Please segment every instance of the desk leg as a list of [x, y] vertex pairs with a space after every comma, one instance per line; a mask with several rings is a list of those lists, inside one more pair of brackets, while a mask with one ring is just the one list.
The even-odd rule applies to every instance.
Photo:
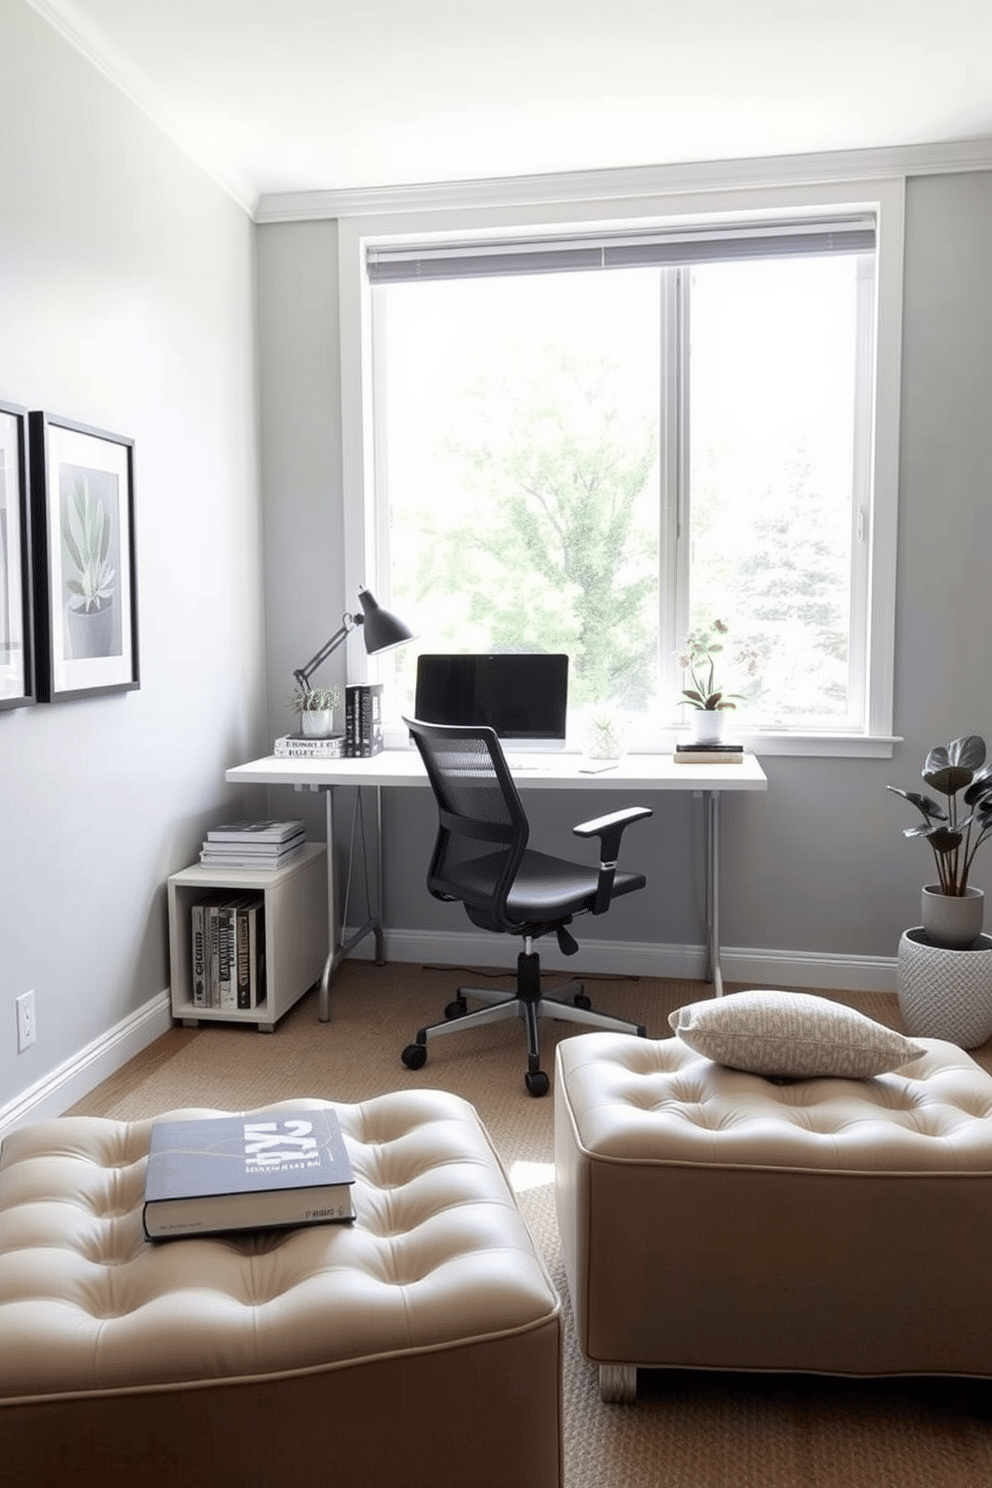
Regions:
[[[384, 961], [384, 948], [381, 915], [383, 899], [381, 789], [375, 786], [375, 842], [376, 868], [375, 904], [367, 906], [370, 915], [364, 925], [355, 931], [345, 940], [338, 940], [337, 909], [333, 867], [333, 786], [324, 786], [326, 817], [329, 952], [321, 980], [319, 998], [319, 1021], [326, 1022], [330, 1020], [329, 996], [331, 980], [342, 959], [369, 934], [375, 934], [375, 964], [382, 965]], [[353, 867], [354, 840], [352, 835], [349, 866], [349, 883]], [[362, 843], [363, 854], [367, 854], [368, 847], [363, 820]]]
[[723, 997], [722, 974], [720, 960], [719, 893], [720, 885], [720, 828], [719, 819], [720, 793], [716, 791], [704, 791], [706, 854], [706, 979], [714, 984], [714, 997]]

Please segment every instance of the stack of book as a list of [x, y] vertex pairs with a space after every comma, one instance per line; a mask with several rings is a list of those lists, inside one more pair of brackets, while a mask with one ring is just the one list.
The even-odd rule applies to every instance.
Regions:
[[313, 737], [298, 732], [276, 738], [274, 745], [275, 757], [292, 758], [336, 759], [345, 757], [345, 736], [340, 734], [324, 737]]
[[191, 906], [192, 998], [194, 1007], [229, 1011], [253, 1009], [265, 1000], [264, 937], [264, 901], [261, 893], [232, 894], [225, 890], [216, 890]]
[[345, 730], [345, 758], [370, 758], [382, 751], [384, 744], [381, 716], [382, 683], [348, 685], [345, 690], [346, 725]]
[[301, 820], [246, 820], [222, 824], [208, 831], [200, 855], [201, 863], [211, 866], [268, 870], [280, 867], [300, 853], [305, 843], [305, 823]]
[[693, 742], [675, 745], [673, 757], [676, 764], [726, 764], [743, 763], [744, 753], [743, 746], [735, 743], [707, 743]]

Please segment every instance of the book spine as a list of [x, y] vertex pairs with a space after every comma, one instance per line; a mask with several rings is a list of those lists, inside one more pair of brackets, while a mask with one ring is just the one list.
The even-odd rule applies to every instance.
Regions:
[[203, 903], [194, 903], [191, 908], [192, 1000], [194, 1006], [202, 1008], [206, 1006], [207, 972], [205, 954], [205, 938], [204, 927], [205, 907]]
[[274, 749], [275, 758], [319, 758], [336, 759], [344, 757], [343, 741], [339, 739], [326, 744], [316, 741], [310, 743], [294, 741], [290, 743], [277, 742]]
[[219, 966], [218, 989], [218, 1006], [224, 1010], [233, 1010], [237, 1005], [235, 937], [236, 908], [232, 905], [221, 905], [218, 914], [218, 960]]
[[207, 1006], [213, 1008], [219, 1007], [219, 974], [220, 970], [219, 951], [219, 905], [211, 904], [208, 910], [208, 951]]
[[265, 970], [265, 924], [263, 903], [259, 902], [252, 906], [249, 913], [249, 1004], [253, 1009], [265, 1001], [266, 993]]
[[247, 983], [244, 992], [245, 1001], [244, 1006], [249, 1009], [256, 1005], [257, 995], [257, 975], [255, 963], [256, 953], [256, 918], [259, 906], [255, 903], [247, 906], [245, 912], [246, 969]]
[[359, 695], [360, 690], [357, 685], [348, 685], [345, 691], [346, 702], [345, 707], [345, 758], [356, 758], [357, 728], [357, 711], [360, 706]]
[[250, 995], [249, 942], [249, 903], [238, 905], [236, 912], [237, 980], [237, 991], [236, 1004], [238, 1009], [245, 1010], [251, 1007]]

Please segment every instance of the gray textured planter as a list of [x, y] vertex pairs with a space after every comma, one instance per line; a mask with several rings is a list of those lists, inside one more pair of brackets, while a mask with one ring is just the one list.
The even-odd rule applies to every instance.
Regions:
[[897, 960], [897, 986], [900, 1007], [907, 1031], [911, 1036], [944, 1039], [968, 1050], [982, 1044], [992, 1035], [992, 937], [981, 935], [968, 949], [953, 949], [934, 944], [921, 926], [905, 931], [899, 944]]

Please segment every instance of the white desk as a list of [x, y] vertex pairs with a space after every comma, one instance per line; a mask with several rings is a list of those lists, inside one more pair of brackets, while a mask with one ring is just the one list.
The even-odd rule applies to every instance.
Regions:
[[[705, 823], [707, 980], [712, 981], [716, 997], [722, 995], [719, 929], [720, 834], [719, 829], [719, 799], [724, 792], [764, 791], [768, 780], [756, 757], [748, 755], [737, 765], [675, 765], [671, 755], [631, 755], [600, 773], [585, 772], [590, 763], [577, 753], [527, 757], [526, 768], [514, 769], [514, 778], [519, 790], [614, 791], [622, 793], [632, 805], [649, 792], [693, 792], [703, 797]], [[382, 926], [381, 788], [429, 787], [421, 758], [412, 745], [408, 749], [386, 750], [368, 760], [287, 759], [270, 756], [227, 769], [225, 779], [232, 784], [284, 785], [325, 792], [327, 843], [333, 842], [333, 797], [336, 786], [367, 786], [376, 788], [377, 885], [375, 906], [367, 922], [344, 943], [337, 943], [337, 912], [330, 849], [328, 853], [329, 920], [331, 947], [321, 983], [319, 1015], [322, 1022], [329, 1019], [329, 985], [339, 961], [367, 935], [374, 934], [377, 963], [384, 961]]]

